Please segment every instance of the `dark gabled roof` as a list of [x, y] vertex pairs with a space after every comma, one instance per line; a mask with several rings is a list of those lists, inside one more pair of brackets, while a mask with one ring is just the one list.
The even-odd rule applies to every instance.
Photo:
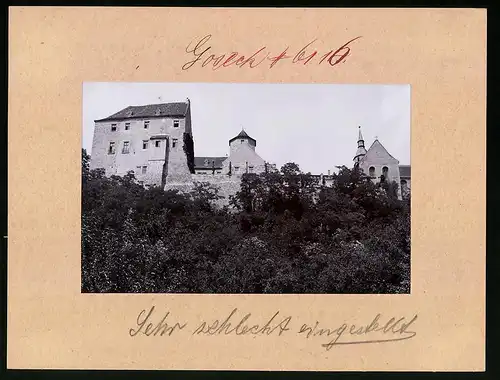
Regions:
[[236, 136], [229, 140], [229, 144], [233, 141], [237, 139], [246, 139], [251, 140], [256, 146], [256, 140], [252, 138], [242, 129], [242, 131]]
[[163, 117], [167, 116], [172, 117], [177, 116], [182, 117], [186, 115], [189, 105], [185, 102], [178, 102], [174, 103], [152, 104], [140, 106], [129, 106], [114, 114], [102, 119], [96, 120], [94, 121], [97, 122], [138, 118]]
[[400, 177], [411, 177], [411, 166], [409, 165], [400, 165], [399, 167]]
[[[221, 169], [223, 161], [227, 159], [227, 157], [194, 157], [194, 165], [195, 169], [211, 169], [214, 167], [216, 169]], [[212, 165], [213, 162], [213, 166]]]

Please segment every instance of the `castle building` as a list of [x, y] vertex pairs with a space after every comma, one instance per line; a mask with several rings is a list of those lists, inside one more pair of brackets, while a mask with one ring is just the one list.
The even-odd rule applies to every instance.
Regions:
[[[225, 199], [239, 190], [242, 175], [246, 173], [261, 173], [276, 170], [276, 166], [265, 161], [256, 152], [257, 141], [251, 137], [242, 129], [239, 134], [229, 140], [229, 155], [212, 157], [195, 157], [191, 118], [191, 101], [188, 99], [184, 102], [130, 106], [103, 119], [95, 120], [95, 125], [90, 164], [90, 169], [103, 168], [107, 176], [115, 175], [124, 176], [130, 171], [134, 171], [137, 180], [144, 185], [156, 185], [167, 189], [190, 190], [196, 182], [207, 182], [217, 186]], [[354, 159], [354, 165], [358, 166], [376, 182], [385, 181], [396, 181], [400, 186], [399, 197], [409, 192], [411, 173], [409, 165], [399, 165], [399, 161], [390, 155], [377, 138], [367, 151], [361, 131], [359, 128], [358, 146]], [[328, 170], [328, 175], [314, 175], [324, 186], [333, 183], [334, 177]]]
[[267, 164], [256, 152], [256, 140], [251, 137], [242, 129], [238, 135], [229, 140], [229, 156], [219, 157], [195, 157], [195, 174], [223, 174], [240, 175], [246, 173], [261, 173], [268, 170]]
[[229, 155], [213, 157], [194, 157], [194, 143], [192, 133], [190, 99], [185, 102], [130, 106], [103, 119], [95, 120], [95, 124], [90, 169], [103, 168], [107, 176], [116, 175], [123, 176], [133, 170], [139, 182], [148, 185], [155, 185], [170, 189], [189, 188], [194, 181], [212, 182], [227, 187], [229, 181], [235, 189], [239, 184], [239, 180], [244, 173], [261, 173], [276, 167], [267, 163], [256, 153], [257, 142], [243, 130], [236, 136], [229, 140]]
[[365, 142], [362, 135], [361, 127], [359, 127], [357, 146], [357, 150], [353, 159], [354, 165], [359, 167], [366, 174], [371, 178], [374, 183], [378, 183], [386, 181], [389, 182], [395, 181], [398, 185], [398, 197], [401, 198], [410, 193], [411, 169], [410, 165], [399, 165], [399, 161], [391, 155], [377, 138], [374, 141], [367, 151], [365, 147]]
[[195, 157], [194, 166], [195, 170], [195, 174], [222, 174], [222, 162], [227, 159], [227, 155], [223, 157]]
[[179, 182], [185, 181], [194, 170], [190, 161], [194, 162], [194, 149], [192, 137], [190, 103], [188, 98], [186, 102], [161, 104], [141, 106], [130, 106], [108, 117], [95, 121], [95, 125], [90, 165], [90, 169], [103, 168], [107, 176], [116, 175], [122, 176], [131, 171], [135, 171], [136, 178], [142, 183], [147, 184], [166, 185], [168, 181]]
[[243, 130], [236, 136], [229, 140], [229, 146], [230, 150], [229, 157], [222, 163], [223, 169], [223, 173], [230, 173], [236, 175], [240, 175], [246, 173], [262, 173], [266, 171], [266, 163], [256, 152], [256, 140], [252, 138]]

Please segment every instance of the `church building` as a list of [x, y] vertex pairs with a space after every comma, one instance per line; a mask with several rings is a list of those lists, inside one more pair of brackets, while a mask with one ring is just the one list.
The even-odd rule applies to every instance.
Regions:
[[390, 183], [394, 180], [398, 185], [398, 196], [400, 199], [410, 193], [411, 169], [410, 165], [399, 165], [399, 161], [391, 155], [377, 138], [374, 141], [367, 151], [365, 147], [365, 142], [361, 131], [361, 127], [359, 127], [358, 139], [357, 144], [358, 145], [356, 153], [353, 159], [354, 165], [359, 167], [366, 174], [371, 178], [374, 183], [378, 183], [386, 181]]

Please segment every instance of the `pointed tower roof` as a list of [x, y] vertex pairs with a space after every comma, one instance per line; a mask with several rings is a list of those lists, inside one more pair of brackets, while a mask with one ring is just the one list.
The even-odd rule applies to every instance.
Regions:
[[359, 126], [358, 140], [357, 145], [358, 143], [358, 147], [355, 155], [353, 159], [355, 162], [359, 162], [361, 159], [366, 153], [367, 152], [364, 145], [364, 142], [361, 130], [361, 127]]
[[245, 132], [243, 128], [242, 129], [238, 135], [229, 140], [229, 144], [233, 141], [239, 139], [246, 139], [252, 142], [253, 142], [254, 145], [256, 145], [256, 140], [252, 138]]
[[359, 125], [358, 129], [359, 127], [358, 142], [360, 141], [364, 141], [362, 134], [361, 128]]

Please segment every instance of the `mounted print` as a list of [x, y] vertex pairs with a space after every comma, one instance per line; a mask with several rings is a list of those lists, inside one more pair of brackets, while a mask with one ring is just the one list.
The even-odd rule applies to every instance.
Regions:
[[102, 293], [242, 293], [273, 294], [280, 293], [385, 294], [410, 292], [411, 244], [410, 85], [211, 84], [161, 83], [85, 83], [84, 88], [82, 174], [82, 291]]
[[8, 201], [7, 266], [7, 368], [17, 369], [256, 371], [485, 371], [486, 167], [486, 9], [330, 8], [9, 7]]

